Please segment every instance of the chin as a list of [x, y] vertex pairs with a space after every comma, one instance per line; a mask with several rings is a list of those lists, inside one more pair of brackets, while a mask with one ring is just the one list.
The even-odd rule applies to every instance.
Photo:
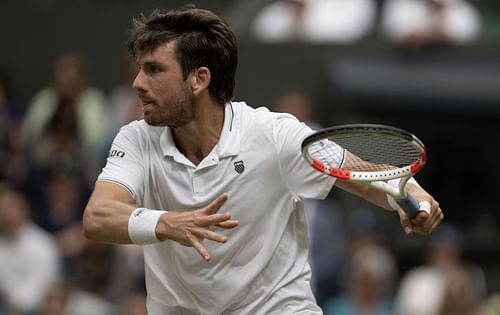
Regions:
[[144, 116], [144, 120], [148, 125], [155, 126], [169, 126], [169, 124], [165, 121], [158, 117], [153, 115], [149, 115], [145, 114]]
[[147, 124], [153, 126], [166, 126], [166, 124], [162, 122], [155, 119], [149, 119], [145, 117], [144, 119]]
[[150, 113], [145, 112], [144, 115], [144, 119], [147, 124], [154, 126], [159, 126], [161, 125], [159, 119]]

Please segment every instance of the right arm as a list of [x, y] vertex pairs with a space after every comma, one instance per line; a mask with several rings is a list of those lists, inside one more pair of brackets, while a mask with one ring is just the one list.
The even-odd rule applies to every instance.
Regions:
[[128, 244], [131, 243], [128, 233], [128, 221], [131, 213], [137, 206], [134, 201], [128, 190], [117, 184], [104, 181], [97, 181], [93, 192], [85, 209], [83, 217], [83, 224], [85, 236], [90, 239], [99, 242]]
[[[131, 214], [137, 207], [128, 190], [117, 184], [98, 180], [85, 210], [83, 222], [85, 236], [92, 240], [102, 242], [128, 244], [132, 243], [128, 231], [128, 222]], [[227, 194], [223, 194], [207, 205], [197, 210], [180, 212], [170, 211], [162, 214], [155, 228], [156, 237], [159, 241], [172, 240], [186, 246], [193, 246], [206, 261], [210, 260], [210, 256], [203, 244], [204, 238], [224, 244], [227, 240], [227, 236], [209, 230], [213, 225], [227, 229], [235, 227], [240, 223], [236, 220], [232, 220], [229, 212], [216, 213], [227, 199]]]

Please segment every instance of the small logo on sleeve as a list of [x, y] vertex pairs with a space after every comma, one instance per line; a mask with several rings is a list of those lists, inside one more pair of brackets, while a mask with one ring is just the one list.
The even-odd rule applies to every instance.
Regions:
[[234, 168], [235, 170], [238, 174], [242, 174], [244, 172], [245, 168], [243, 161], [238, 161], [233, 163], [234, 164]]
[[116, 157], [123, 158], [125, 156], [125, 152], [119, 150], [113, 149], [114, 150], [110, 150], [109, 155], [109, 157]]

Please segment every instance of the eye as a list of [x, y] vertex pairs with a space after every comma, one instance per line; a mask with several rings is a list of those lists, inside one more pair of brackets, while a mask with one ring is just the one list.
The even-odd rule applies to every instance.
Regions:
[[160, 72], [161, 72], [161, 68], [156, 65], [149, 65], [144, 69], [146, 73], [150, 75], [154, 75]]

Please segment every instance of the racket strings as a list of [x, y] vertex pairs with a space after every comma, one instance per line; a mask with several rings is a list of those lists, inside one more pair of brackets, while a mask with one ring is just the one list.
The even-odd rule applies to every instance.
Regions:
[[[308, 152], [312, 158], [320, 161], [326, 166], [340, 169], [339, 146], [347, 150], [356, 156], [351, 158], [342, 164], [342, 169], [351, 171], [370, 172], [385, 171], [410, 165], [420, 158], [420, 151], [415, 147], [413, 143], [403, 138], [380, 134], [371, 133], [367, 134], [359, 133], [361, 134], [341, 134], [330, 137], [328, 142], [334, 142], [338, 145], [336, 149], [334, 151], [335, 146], [322, 144], [320, 145], [313, 144]], [[325, 140], [321, 140], [320, 142], [325, 142]]]
[[341, 168], [344, 163], [345, 155], [345, 150], [338, 145], [334, 142], [328, 140], [322, 139], [324, 140], [317, 141], [310, 145], [309, 149], [309, 153], [312, 158], [321, 162], [326, 166], [337, 168]]

